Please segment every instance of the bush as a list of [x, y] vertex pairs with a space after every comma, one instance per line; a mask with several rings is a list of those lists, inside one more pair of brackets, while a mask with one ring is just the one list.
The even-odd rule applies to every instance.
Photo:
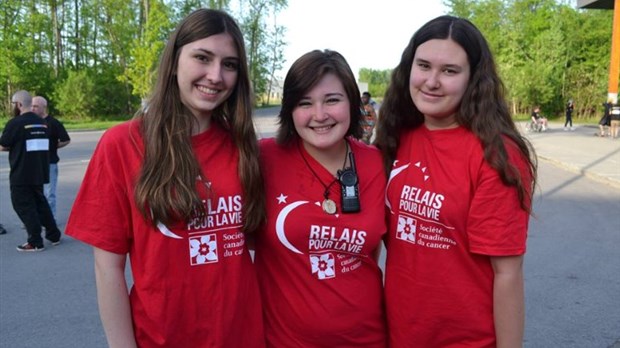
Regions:
[[94, 83], [87, 75], [86, 71], [69, 71], [67, 78], [62, 82], [57, 85], [54, 94], [56, 102], [56, 106], [60, 114], [66, 119], [79, 120], [87, 119], [92, 113], [92, 106], [95, 105], [96, 99], [94, 91], [95, 88]]

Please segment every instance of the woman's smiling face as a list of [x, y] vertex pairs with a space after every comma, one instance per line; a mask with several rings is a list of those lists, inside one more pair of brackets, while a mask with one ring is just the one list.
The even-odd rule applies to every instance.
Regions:
[[418, 46], [413, 60], [409, 83], [410, 94], [413, 102], [424, 116], [426, 126], [430, 129], [452, 128], [457, 126], [456, 119], [456, 113], [459, 108], [463, 96], [467, 88], [470, 76], [470, 67], [467, 55], [464, 49], [454, 41], [450, 39], [432, 39]]
[[197, 118], [210, 117], [213, 110], [223, 103], [233, 92], [237, 82], [239, 62], [238, 54], [232, 38], [229, 34], [223, 33], [204, 38], [184, 45], [181, 49], [176, 72], [181, 101], [192, 113]]
[[334, 74], [328, 73], [311, 89], [304, 95], [292, 112], [294, 126], [298, 134], [303, 141], [306, 149], [309, 153], [316, 151], [329, 151], [334, 149], [343, 142], [351, 122], [350, 107], [350, 102], [340, 79]]

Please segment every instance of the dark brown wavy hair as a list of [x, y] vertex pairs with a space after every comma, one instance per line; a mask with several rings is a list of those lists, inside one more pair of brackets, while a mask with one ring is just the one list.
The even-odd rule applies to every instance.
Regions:
[[237, 84], [228, 99], [214, 110], [211, 120], [230, 133], [239, 152], [238, 171], [244, 194], [243, 215], [244, 221], [243, 232], [253, 232], [264, 220], [264, 194], [258, 156], [258, 145], [252, 119], [252, 95], [243, 36], [234, 19], [223, 11], [208, 9], [199, 9], [188, 15], [171, 35], [162, 54], [159, 66], [157, 82], [145, 109], [137, 115], [144, 140], [145, 150], [144, 159], [136, 185], [135, 200], [142, 215], [154, 224], [158, 222], [166, 223], [178, 218], [188, 218], [197, 209], [204, 213], [204, 208], [196, 188], [197, 178], [203, 174], [191, 146], [192, 127], [196, 119], [181, 101], [176, 73], [181, 48], [187, 44], [214, 35], [226, 33], [232, 37], [239, 59]]
[[[401, 56], [401, 61], [392, 73], [390, 83], [380, 110], [375, 143], [383, 153], [385, 170], [389, 175], [397, 150], [402, 132], [422, 125], [425, 117], [414, 104], [410, 95], [409, 82], [414, 56], [418, 47], [429, 40], [438, 39], [451, 39], [463, 48], [467, 55], [471, 71], [469, 82], [456, 115], [458, 124], [473, 132], [480, 140], [483, 146], [485, 159], [499, 174], [504, 184], [517, 188], [522, 209], [531, 212], [531, 195], [536, 182], [537, 160], [532, 146], [518, 131], [511, 117], [505, 98], [505, 88], [497, 72], [493, 57], [487, 42], [479, 30], [468, 20], [446, 15], [438, 17], [426, 23], [414, 34]], [[533, 187], [525, 187], [518, 171], [509, 161], [505, 145], [504, 137], [515, 143], [528, 165]]]
[[325, 75], [330, 73], [336, 75], [341, 82], [349, 100], [351, 120], [346, 136], [352, 136], [359, 139], [362, 134], [361, 96], [353, 72], [343, 56], [338, 52], [330, 50], [314, 50], [303, 55], [294, 62], [286, 75], [283, 88], [282, 106], [279, 115], [279, 127], [275, 140], [280, 144], [286, 144], [300, 137], [295, 129], [292, 115], [299, 102]]

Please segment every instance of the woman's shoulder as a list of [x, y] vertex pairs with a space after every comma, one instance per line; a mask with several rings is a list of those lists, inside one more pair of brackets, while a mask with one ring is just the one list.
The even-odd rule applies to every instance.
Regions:
[[137, 140], [142, 139], [140, 129], [140, 121], [133, 119], [116, 125], [106, 130], [103, 134], [99, 143], [103, 145], [108, 146], [114, 145], [118, 147], [121, 147], [130, 142], [133, 143]]
[[290, 146], [282, 145], [277, 143], [275, 138], [264, 138], [259, 140], [259, 144], [261, 161], [263, 162], [274, 163], [272, 162], [283, 160], [285, 156], [289, 153]]
[[367, 144], [364, 142], [360, 140], [353, 138], [349, 138], [349, 143], [353, 152], [356, 153], [358, 152], [365, 155], [366, 156], [379, 156], [381, 155], [380, 151], [375, 145]]
[[354, 139], [350, 139], [349, 143], [352, 151], [355, 155], [356, 161], [360, 165], [368, 166], [373, 164], [382, 170], [383, 166], [383, 162], [382, 155], [380, 151], [377, 147], [373, 145], [369, 145], [361, 141]]
[[276, 145], [275, 138], [271, 137], [272, 138], [263, 138], [259, 140], [259, 145], [261, 149], [266, 148], [270, 148]]

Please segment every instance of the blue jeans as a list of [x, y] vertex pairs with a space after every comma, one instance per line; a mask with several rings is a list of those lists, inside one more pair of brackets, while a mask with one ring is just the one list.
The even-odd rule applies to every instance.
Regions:
[[50, 163], [49, 180], [49, 184], [44, 184], [44, 193], [46, 198], [48, 202], [52, 213], [56, 220], [56, 191], [58, 176], [58, 163]]

